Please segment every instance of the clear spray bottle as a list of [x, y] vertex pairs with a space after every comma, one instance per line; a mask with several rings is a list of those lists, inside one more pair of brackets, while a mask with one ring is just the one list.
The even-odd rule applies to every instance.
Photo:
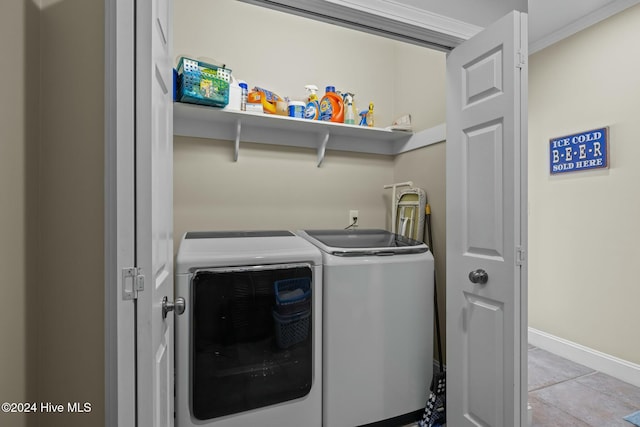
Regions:
[[354, 109], [353, 100], [354, 94], [350, 93], [345, 93], [343, 97], [344, 97], [345, 112], [344, 124], [355, 124], [355, 113]]

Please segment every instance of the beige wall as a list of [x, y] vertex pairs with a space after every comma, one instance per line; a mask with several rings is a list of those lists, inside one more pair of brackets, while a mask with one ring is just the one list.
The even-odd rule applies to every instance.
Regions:
[[[360, 109], [365, 108], [369, 100], [375, 100], [376, 126], [386, 126], [399, 114], [412, 113], [416, 129], [428, 128], [444, 122], [444, 54], [339, 27], [230, 0], [211, 2], [204, 0], [176, 0], [174, 11], [174, 50], [176, 54], [215, 59], [219, 63], [226, 63], [237, 77], [296, 99], [304, 98], [304, 85], [312, 83], [322, 88], [327, 84], [354, 91]], [[273, 228], [346, 227], [350, 208], [359, 210], [361, 227], [386, 227], [388, 223], [389, 201], [382, 185], [394, 182], [394, 162], [391, 157], [329, 151], [321, 168], [314, 167], [315, 152], [310, 150], [242, 143], [239, 163], [230, 162], [232, 145], [228, 142], [175, 137], [174, 204], [176, 237], [189, 229], [218, 228]], [[215, 34], [222, 34], [234, 43], [216, 43], [208, 20], [216, 15]]]
[[[176, 58], [183, 55], [226, 64], [237, 78], [247, 81], [249, 88], [260, 86], [295, 100], [304, 100], [305, 94], [304, 85], [315, 84], [319, 89], [319, 96], [323, 96], [326, 85], [334, 85], [336, 89], [355, 93], [355, 100], [359, 111], [367, 108], [370, 101], [375, 103], [376, 126], [388, 126], [397, 115], [394, 110], [397, 93], [395, 89], [399, 71], [396, 66], [396, 57], [399, 43], [391, 40], [232, 0], [174, 0], [174, 53]], [[435, 52], [430, 55], [445, 57], [443, 53]], [[416, 50], [427, 51], [421, 48], [412, 48]]]
[[232, 162], [233, 148], [232, 142], [176, 137], [174, 143], [174, 230], [176, 251], [183, 232], [194, 230], [342, 228], [347, 227], [348, 209], [359, 209], [361, 227], [384, 228], [387, 208], [383, 195], [383, 185], [393, 182], [393, 159], [386, 156], [327, 151], [327, 156], [321, 168], [316, 167], [316, 156], [313, 150], [287, 147], [242, 143], [239, 162]]
[[425, 130], [446, 122], [445, 104], [446, 100], [446, 55], [441, 52], [403, 43], [396, 43], [395, 49], [396, 55], [395, 72], [396, 78], [394, 85], [396, 95], [394, 99], [394, 118], [404, 114], [411, 114], [414, 130]]
[[[181, 235], [188, 230], [224, 229], [264, 229], [341, 228], [348, 225], [348, 210], [359, 209], [361, 227], [389, 228], [391, 191], [382, 189], [385, 184], [408, 180], [425, 189], [432, 208], [441, 307], [445, 307], [445, 196], [445, 144], [438, 144], [393, 157], [334, 151], [329, 151], [321, 168], [315, 167], [316, 153], [309, 149], [242, 143], [238, 163], [232, 161], [233, 147], [232, 142], [180, 137], [174, 139], [174, 227], [176, 252]], [[411, 113], [415, 130], [427, 129], [445, 122], [445, 54], [229, 0], [212, 3], [204, 0], [188, 1], [189, 8], [179, 6], [186, 0], [176, 0], [174, 46], [176, 56], [183, 54], [214, 59], [231, 67], [236, 75], [254, 85], [262, 85], [284, 95], [302, 98], [304, 85], [313, 83], [319, 86], [328, 83], [353, 90], [361, 110], [371, 98], [376, 104], [376, 126], [386, 126], [397, 116]], [[234, 18], [216, 20], [216, 33], [225, 34], [233, 44], [213, 43], [207, 19], [214, 13]], [[270, 22], [269, 32], [257, 33], [258, 23]]]
[[[445, 165], [446, 161], [446, 142], [432, 145], [397, 156], [394, 162], [394, 182], [403, 182], [409, 180], [413, 181], [414, 185], [425, 190], [432, 212], [433, 248], [435, 263], [438, 296], [439, 314], [442, 338], [443, 356], [446, 361], [446, 318], [445, 314], [446, 300], [446, 195], [445, 187], [446, 171]], [[435, 344], [434, 346], [434, 355], [437, 355]]]
[[[93, 404], [92, 414], [31, 417], [0, 414], [0, 424], [16, 426], [100, 426], [104, 420], [103, 206], [103, 0], [20, 1], [4, 0], [0, 17], [0, 68], [11, 71], [11, 79], [2, 79], [0, 126], [0, 191], [4, 200], [0, 214], [0, 267], [4, 276], [0, 286], [5, 303], [0, 311], [0, 401], [87, 401]], [[530, 326], [639, 364], [640, 352], [637, 340], [621, 339], [619, 331], [628, 331], [640, 296], [632, 266], [640, 254], [635, 243], [640, 206], [636, 195], [640, 171], [633, 163], [640, 153], [635, 134], [640, 94], [636, 79], [640, 72], [634, 41], [639, 38], [640, 5], [531, 57], [530, 67]], [[330, 151], [321, 169], [316, 168], [312, 150], [243, 144], [240, 162], [232, 163], [230, 142], [176, 137], [175, 170], [175, 236], [189, 229], [334, 227], [344, 226], [348, 209], [359, 209], [362, 227], [386, 227], [388, 198], [380, 187], [385, 183], [410, 179], [426, 190], [434, 212], [435, 242], [440, 289], [444, 290], [444, 144], [436, 144], [395, 158]], [[418, 107], [403, 107], [383, 76], [394, 59], [414, 54], [390, 41], [375, 41], [365, 34], [351, 44], [336, 26], [333, 40], [356, 53], [371, 48], [377, 56], [354, 73], [348, 54], [339, 55], [332, 49], [313, 46], [314, 59], [297, 62], [290, 73], [253, 74], [254, 65], [273, 61], [260, 46], [243, 56], [216, 47], [214, 25], [203, 21], [210, 36], [200, 38], [200, 44], [175, 37], [175, 51], [232, 62], [235, 72], [252, 84], [262, 84], [294, 98], [302, 97], [305, 83], [330, 84], [353, 89], [361, 106], [374, 99], [381, 123], [410, 110], [419, 129], [441, 123], [435, 99], [442, 96], [429, 87], [423, 99], [429, 115], [416, 114]], [[604, 125], [611, 127], [611, 169], [550, 179], [547, 170], [547, 142], [552, 137]], [[202, 0], [190, 3], [188, 16], [176, 5], [176, 26], [201, 17]], [[258, 22], [243, 29], [257, 42], [268, 39], [255, 29], [264, 27]], [[316, 27], [310, 21], [299, 27], [284, 27], [298, 34]], [[414, 70], [392, 68], [392, 72], [402, 77]], [[317, 65], [328, 59], [334, 74]], [[370, 82], [385, 82], [373, 92]]]
[[0, 269], [3, 273], [0, 290], [3, 300], [0, 318], [0, 402], [49, 402], [65, 405], [69, 402], [90, 402], [93, 410], [88, 414], [17, 415], [0, 413], [0, 426], [98, 426], [104, 424], [104, 343], [103, 192], [104, 10], [103, 0], [75, 0], [39, 1], [9, 0], [2, 3], [0, 17], [0, 67], [3, 71], [0, 122], [0, 192], [3, 202], [0, 211]]
[[[3, 77], [0, 82], [0, 176], [0, 269], [2, 276], [0, 283], [0, 293], [3, 302], [0, 312], [0, 402], [22, 402], [35, 399], [36, 368], [35, 363], [36, 348], [35, 299], [37, 295], [34, 288], [37, 281], [34, 258], [36, 252], [37, 188], [37, 146], [39, 134], [39, 13], [34, 4], [23, 0], [5, 0], [0, 7], [0, 67]], [[0, 425], [22, 427], [36, 421], [32, 416], [0, 413]]]
[[54, 2], [42, 2], [41, 18], [42, 121], [39, 157], [39, 239], [38, 252], [39, 268], [37, 321], [38, 325], [38, 391], [40, 400], [56, 402], [90, 402], [93, 410], [88, 414], [67, 414], [42, 417], [41, 426], [75, 426], [100, 425], [104, 423], [104, 136], [104, 0], [62, 0]]
[[[638, 241], [640, 234], [640, 199], [639, 195], [640, 171], [636, 161], [640, 156], [637, 125], [640, 114], [640, 57], [635, 53], [640, 35], [640, 5], [626, 11], [537, 53], [530, 58], [529, 103], [529, 165], [530, 241], [529, 316], [531, 327], [634, 363], [640, 363], [640, 340], [633, 338], [640, 299], [636, 264], [640, 256]], [[606, 170], [574, 173], [551, 177], [548, 171], [548, 142], [551, 138], [595, 128], [610, 126], [610, 168]]]
[[[103, 1], [67, 0], [41, 2], [10, 0], [3, 2], [0, 18], [0, 67], [11, 72], [12, 79], [2, 79], [0, 127], [0, 190], [4, 201], [0, 214], [0, 267], [4, 275], [0, 288], [6, 303], [0, 311], [0, 401], [28, 400], [92, 402], [92, 414], [22, 417], [0, 414], [0, 425], [99, 426], [104, 418], [103, 253]], [[640, 65], [633, 42], [639, 38], [640, 5], [532, 56], [530, 69], [530, 326], [639, 364], [640, 352], [637, 340], [622, 340], [619, 333], [633, 325], [639, 293], [632, 265], [640, 254], [635, 241], [640, 204], [636, 195], [640, 171], [633, 163], [640, 153], [635, 134], [638, 111]], [[298, 148], [243, 144], [239, 163], [230, 162], [232, 148], [229, 142], [176, 137], [175, 166], [175, 236], [189, 229], [343, 227], [349, 209], [359, 209], [362, 227], [387, 226], [388, 198], [381, 185], [409, 179], [425, 189], [432, 204], [440, 296], [444, 297], [444, 228], [444, 143], [392, 157], [329, 151], [322, 168], [315, 168], [315, 152]], [[434, 86], [417, 89], [423, 97], [410, 98], [411, 107], [404, 106], [383, 76], [396, 58], [413, 57], [412, 48], [364, 35], [352, 44], [337, 26], [331, 38], [352, 52], [371, 49], [377, 56], [354, 73], [348, 54], [338, 55], [334, 49], [314, 47], [315, 59], [292, 64], [290, 73], [252, 74], [256, 64], [272, 63], [260, 45], [245, 56], [221, 49], [213, 37], [175, 38], [175, 52], [228, 60], [238, 75], [253, 84], [261, 84], [294, 98], [302, 98], [305, 83], [330, 84], [353, 89], [361, 106], [374, 99], [380, 123], [410, 111], [418, 129], [441, 123], [444, 111], [433, 107], [441, 95]], [[547, 171], [547, 143], [551, 137], [604, 125], [611, 126], [610, 170], [550, 178]], [[197, 12], [200, 1], [190, 7], [188, 18], [176, 4], [176, 27], [205, 15]], [[390, 69], [402, 80], [402, 93], [416, 88], [409, 83], [414, 69]], [[317, 25], [310, 21], [299, 27], [283, 27], [299, 34]], [[248, 30], [260, 42], [259, 23]], [[335, 75], [319, 66], [327, 57]], [[371, 82], [385, 82], [371, 92]], [[429, 114], [415, 113], [423, 107]]]

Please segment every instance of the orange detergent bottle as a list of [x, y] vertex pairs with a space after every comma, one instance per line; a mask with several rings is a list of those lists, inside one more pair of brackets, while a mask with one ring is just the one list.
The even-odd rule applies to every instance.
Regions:
[[329, 121], [333, 122], [342, 123], [344, 122], [344, 103], [342, 97], [335, 92], [335, 86], [327, 86], [325, 94], [320, 102], [320, 109], [319, 120]]

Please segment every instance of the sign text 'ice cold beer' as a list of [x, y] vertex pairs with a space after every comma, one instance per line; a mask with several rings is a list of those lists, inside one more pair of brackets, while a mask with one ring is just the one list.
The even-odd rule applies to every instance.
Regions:
[[608, 127], [592, 130], [580, 133], [552, 139], [550, 141], [550, 173], [553, 174], [608, 167]]

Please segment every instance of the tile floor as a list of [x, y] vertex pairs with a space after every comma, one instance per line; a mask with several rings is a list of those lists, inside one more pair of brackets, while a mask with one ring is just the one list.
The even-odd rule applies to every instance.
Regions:
[[[533, 427], [634, 427], [631, 423], [625, 421], [623, 417], [640, 410], [640, 388], [636, 387], [612, 377], [560, 357], [534, 346], [529, 346], [528, 356], [529, 392], [529, 402], [533, 408]], [[409, 427], [416, 426], [412, 423]]]
[[640, 389], [610, 376], [567, 360], [531, 345], [528, 352], [529, 394], [529, 402], [533, 408], [533, 427], [553, 427], [557, 426], [568, 427], [634, 427], [622, 418], [640, 409]]

